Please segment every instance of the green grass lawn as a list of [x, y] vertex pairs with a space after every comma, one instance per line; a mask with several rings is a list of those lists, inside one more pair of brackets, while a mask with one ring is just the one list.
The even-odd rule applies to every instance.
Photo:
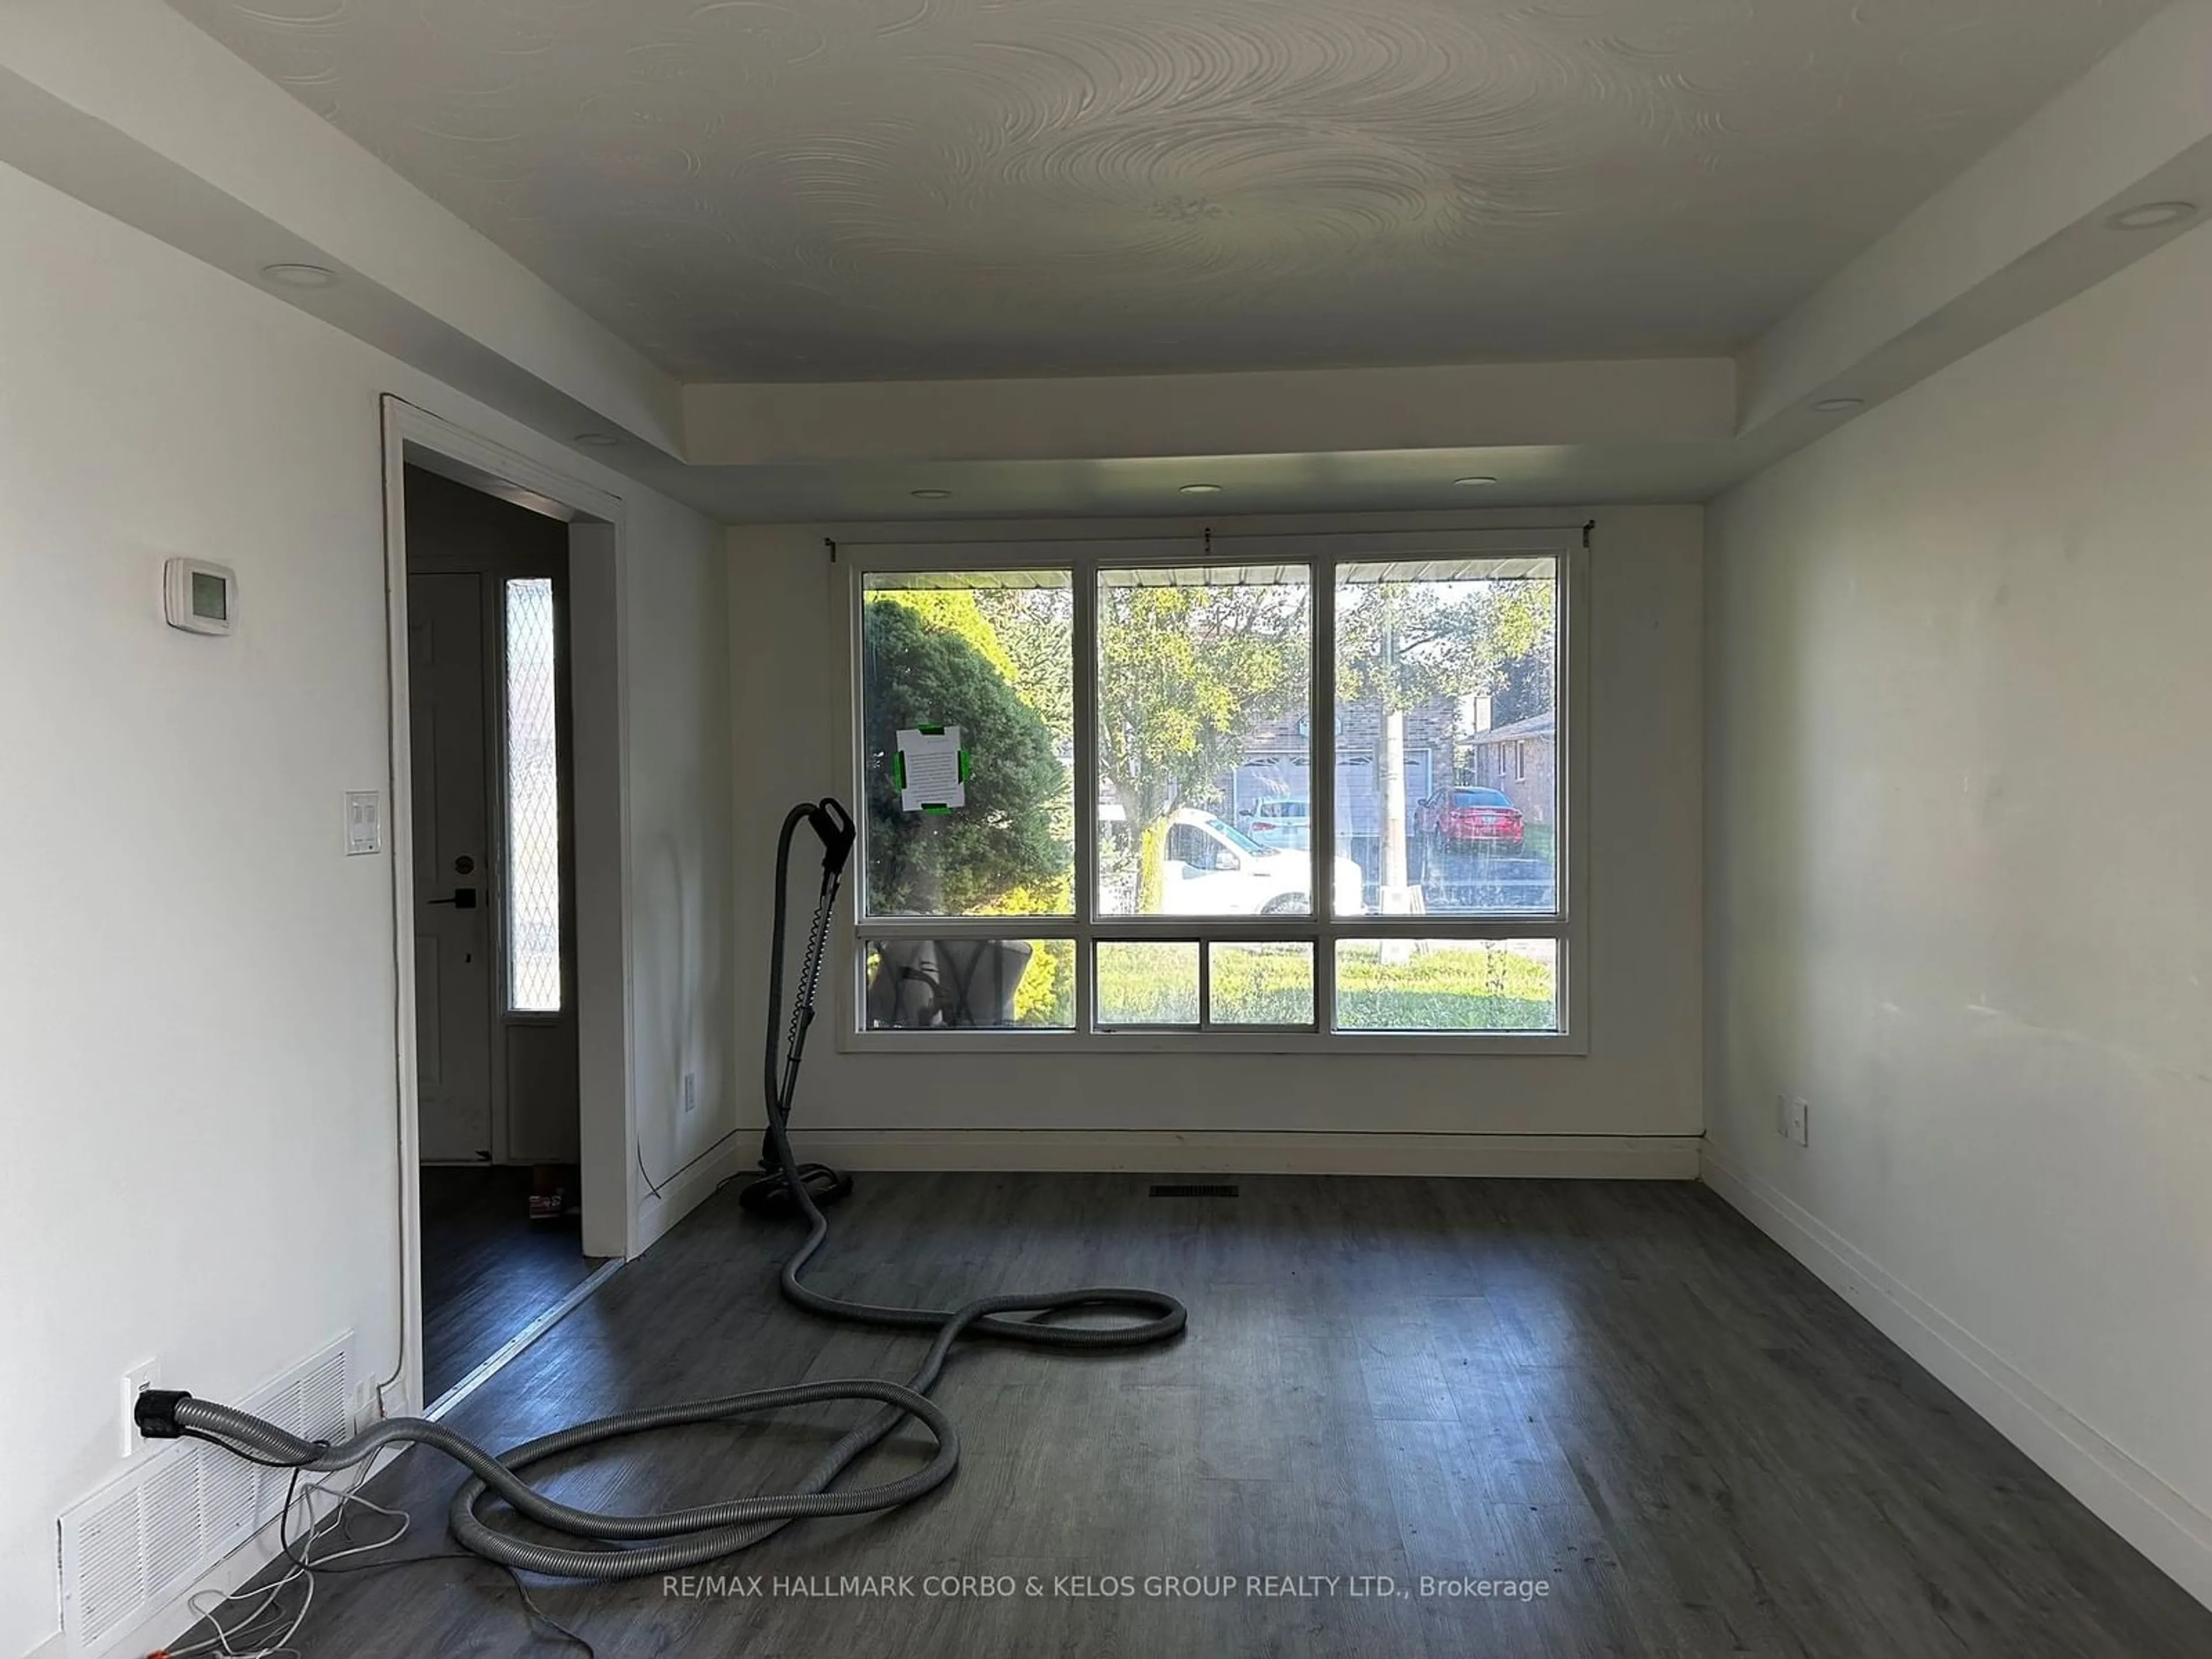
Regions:
[[[1346, 943], [1337, 959], [1338, 1029], [1349, 1031], [1522, 1032], [1557, 1029], [1555, 964], [1504, 946], [1441, 942], [1385, 957], [1381, 943]], [[1310, 946], [1279, 943], [1218, 944], [1214, 948], [1211, 1012], [1217, 1026], [1308, 1025], [1314, 1021], [1312, 964]], [[1148, 941], [1136, 946], [1109, 941], [1098, 950], [1097, 1006], [1102, 1024], [1118, 1025], [1188, 1025], [1198, 1023], [1197, 949], [1192, 945]], [[1026, 1029], [1066, 1029], [1073, 1020], [1074, 945], [1068, 940], [1040, 940], [1016, 996], [1017, 1024]]]
[[[1387, 961], [1380, 945], [1352, 943], [1344, 947], [1338, 962], [1338, 1027], [1351, 1030], [1539, 1031], [1557, 1028], [1555, 965], [1501, 947], [1438, 945]], [[1306, 1024], [1313, 1020], [1311, 957], [1304, 946], [1247, 945], [1215, 947], [1212, 1006], [1216, 1024]], [[1102, 1018], [1115, 1024], [1188, 1024], [1196, 1021], [1195, 951], [1126, 951], [1106, 947], [1100, 953], [1098, 1003]]]
[[1407, 959], [1386, 962], [1380, 945], [1354, 943], [1345, 945], [1338, 959], [1338, 1028], [1349, 1030], [1541, 1031], [1558, 1028], [1556, 964], [1501, 947], [1442, 945], [1418, 951]]

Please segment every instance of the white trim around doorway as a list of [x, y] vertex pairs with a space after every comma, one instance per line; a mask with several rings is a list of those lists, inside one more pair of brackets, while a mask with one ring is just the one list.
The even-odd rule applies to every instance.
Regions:
[[[583, 1249], [589, 1255], [625, 1259], [637, 1253], [641, 1226], [637, 1195], [629, 1174], [636, 1150], [635, 1103], [630, 1085], [631, 1018], [627, 960], [629, 914], [627, 712], [621, 625], [627, 551], [622, 499], [582, 479], [514, 452], [392, 395], [382, 405], [390, 749], [386, 830], [392, 882], [402, 1321], [401, 1358], [392, 1375], [378, 1386], [379, 1401], [395, 1412], [423, 1407], [422, 1224], [418, 1181], [420, 1138], [413, 911], [414, 900], [404, 469], [412, 464], [568, 524], [570, 528], [570, 688], [574, 715], [577, 996]], [[517, 1340], [486, 1362], [495, 1368], [528, 1345]], [[489, 1373], [480, 1366], [467, 1385], [478, 1386]]]

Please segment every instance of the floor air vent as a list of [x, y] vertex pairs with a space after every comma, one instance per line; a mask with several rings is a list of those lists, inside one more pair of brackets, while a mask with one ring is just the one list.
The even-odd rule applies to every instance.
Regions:
[[[91, 1654], [149, 1616], [275, 1517], [283, 1503], [289, 1472], [259, 1468], [204, 1441], [184, 1439], [142, 1455], [123, 1475], [59, 1517], [64, 1625], [71, 1655]], [[352, 1433], [347, 1410], [349, 1335], [338, 1339], [241, 1404], [250, 1411], [309, 1439], [341, 1440]]]
[[1237, 1184], [1212, 1183], [1159, 1183], [1150, 1187], [1150, 1196], [1153, 1198], [1235, 1198], [1239, 1196], [1240, 1189]]

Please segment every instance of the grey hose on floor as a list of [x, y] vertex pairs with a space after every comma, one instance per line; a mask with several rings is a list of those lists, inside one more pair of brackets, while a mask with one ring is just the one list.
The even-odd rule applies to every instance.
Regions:
[[[952, 1310], [893, 1308], [848, 1301], [807, 1288], [799, 1276], [826, 1241], [829, 1230], [787, 1140], [788, 1117], [830, 924], [853, 833], [842, 808], [829, 801], [793, 807], [779, 837], [768, 1040], [768, 1146], [809, 1236], [781, 1269], [782, 1296], [812, 1313], [853, 1322], [936, 1334], [920, 1367], [907, 1384], [868, 1378], [830, 1379], [617, 1413], [575, 1425], [495, 1455], [441, 1424], [419, 1418], [389, 1419], [335, 1447], [309, 1442], [234, 1407], [168, 1393], [139, 1412], [146, 1432], [194, 1435], [263, 1462], [319, 1473], [355, 1467], [393, 1444], [418, 1443], [452, 1457], [471, 1474], [449, 1504], [448, 1526], [459, 1544], [495, 1563], [543, 1575], [589, 1580], [666, 1574], [757, 1544], [793, 1519], [884, 1510], [919, 1498], [951, 1477], [959, 1462], [960, 1439], [945, 1413], [927, 1397], [956, 1342], [975, 1335], [1055, 1349], [1126, 1349], [1168, 1340], [1185, 1328], [1187, 1311], [1176, 1298], [1155, 1291], [1110, 1288], [980, 1297]], [[787, 1493], [754, 1496], [665, 1513], [624, 1516], [578, 1509], [545, 1497], [520, 1474], [533, 1464], [629, 1435], [836, 1400], [876, 1401], [881, 1407], [838, 1440]], [[775, 1073], [776, 1028], [781, 1017], [789, 854], [799, 824], [808, 823], [824, 841], [823, 873], [780, 1081]], [[937, 1443], [931, 1462], [915, 1473], [874, 1486], [832, 1491], [838, 1475], [908, 1419], [921, 1423]], [[494, 1498], [528, 1521], [578, 1540], [575, 1547], [538, 1544], [489, 1524], [482, 1511]], [[1149, 1313], [1143, 1322], [1104, 1328], [1051, 1324], [1054, 1316], [1100, 1309]]]

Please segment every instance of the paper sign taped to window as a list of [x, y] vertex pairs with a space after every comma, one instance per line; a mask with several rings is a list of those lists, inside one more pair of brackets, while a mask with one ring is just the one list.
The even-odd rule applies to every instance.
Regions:
[[897, 731], [894, 781], [900, 792], [902, 810], [908, 812], [952, 811], [964, 806], [964, 787], [969, 775], [969, 758], [963, 745], [962, 727], [927, 726]]

